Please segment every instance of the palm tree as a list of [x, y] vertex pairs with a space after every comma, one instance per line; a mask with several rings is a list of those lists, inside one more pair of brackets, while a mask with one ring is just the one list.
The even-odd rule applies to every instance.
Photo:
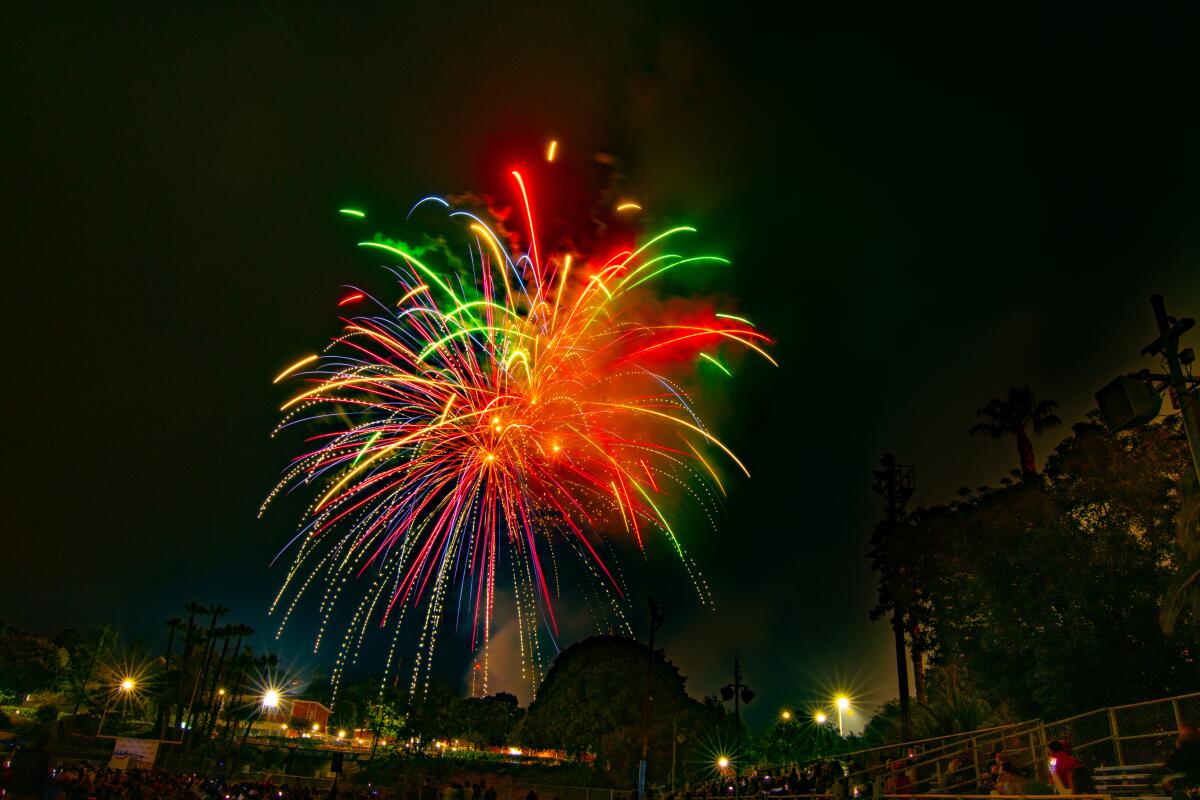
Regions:
[[194, 646], [197, 640], [196, 629], [194, 621], [197, 614], [207, 614], [207, 608], [193, 601], [184, 605], [188, 615], [184, 638], [184, 649], [182, 654], [175, 689], [176, 699], [176, 716], [173, 727], [178, 728], [186, 720], [184, 704], [184, 682], [190, 668]]
[[246, 680], [246, 664], [250, 656], [242, 651], [242, 643], [244, 638], [254, 634], [254, 630], [246, 625], [237, 624], [230, 626], [233, 630], [233, 634], [237, 636], [236, 643], [232, 650], [229, 667], [231, 675], [235, 675], [236, 695], [231, 691], [226, 700], [225, 712], [226, 724], [226, 732], [222, 735], [222, 739], [226, 739], [231, 729], [234, 711], [241, 703]]
[[[205, 634], [206, 644], [204, 658], [195, 682], [189, 707], [188, 720], [188, 728], [189, 732], [194, 728], [198, 711], [198, 706], [203, 706], [203, 695], [207, 684], [208, 674], [217, 637], [215, 633], [218, 619], [223, 614], [227, 613], [229, 609], [218, 603], [206, 609], [212, 616], [209, 627]], [[189, 733], [189, 747], [194, 739]]]
[[[182, 620], [178, 617], [172, 617], [164, 622], [170, 630], [164, 658], [163, 675], [163, 681], [169, 680], [173, 644], [176, 632], [183, 626]], [[167, 700], [166, 691], [159, 698], [155, 728], [158, 732], [159, 739], [163, 738], [163, 726], [166, 720]]]
[[1061, 424], [1061, 419], [1053, 413], [1058, 406], [1056, 402], [1048, 400], [1037, 401], [1029, 387], [1010, 387], [1007, 399], [992, 398], [985, 407], [977, 410], [977, 416], [982, 420], [971, 428], [970, 434], [986, 433], [997, 439], [1011, 434], [1016, 436], [1021, 473], [1023, 477], [1037, 475], [1037, 466], [1032, 442], [1029, 435], [1029, 430], [1038, 435], [1051, 428]]
[[[202, 726], [204, 733], [203, 739], [207, 741], [211, 736], [216, 708], [216, 701], [222, 670], [230, 645], [230, 641], [235, 633], [235, 625], [226, 625], [214, 631], [215, 637], [223, 639], [221, 650], [216, 664], [212, 671], [212, 682], [201, 690], [201, 704], [208, 709], [208, 716]], [[203, 698], [207, 697], [207, 701]]]
[[188, 641], [195, 630], [194, 620], [197, 614], [205, 614], [209, 611], [201, 604], [191, 601], [184, 606], [189, 615], [186, 627], [189, 638], [185, 638], [185, 646], [183, 658], [185, 663], [190, 659], [192, 648], [191, 646], [195, 639]]

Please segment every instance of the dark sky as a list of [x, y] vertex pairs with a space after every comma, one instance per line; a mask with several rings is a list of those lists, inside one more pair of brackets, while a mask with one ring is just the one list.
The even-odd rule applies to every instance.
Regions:
[[701, 695], [724, 683], [734, 654], [759, 693], [758, 716], [845, 685], [870, 704], [896, 692], [887, 631], [867, 621], [875, 587], [863, 554], [879, 506], [869, 473], [884, 449], [918, 466], [918, 503], [945, 501], [959, 487], [997, 481], [1017, 462], [1012, 443], [967, 437], [975, 409], [1010, 385], [1029, 383], [1075, 421], [1090, 407], [1092, 392], [1120, 370], [1141, 366], [1136, 353], [1153, 336], [1148, 294], [1163, 291], [1176, 315], [1200, 315], [1200, 130], [1195, 18], [1045, 8], [1026, 19], [880, 12], [781, 18], [748, 4], [724, 4], [720, 12], [632, 3], [461, 6], [399, 3], [304, 11], [277, 2], [120, 5], [12, 3], [3, 5], [4, 365], [5, 471], [0, 618], [42, 630], [109, 620], [152, 639], [159, 621], [190, 599], [222, 601], [257, 629], [281, 573], [266, 563], [295, 523], [287, 514], [256, 521], [256, 509], [291, 450], [268, 440], [280, 398], [270, 377], [338, 330], [330, 299], [376, 268], [355, 249], [334, 209], [351, 203], [396, 216], [422, 194], [498, 187], [509, 158], [535, 158], [550, 137], [561, 140], [565, 158], [615, 152], [643, 204], [697, 224], [707, 243], [736, 262], [727, 290], [777, 341], [778, 370], [745, 364], [720, 428], [755, 476], [734, 481], [720, 535], [692, 530], [689, 545], [716, 591], [717, 612], [699, 610], [676, 562], [651, 554], [669, 610], [661, 640]]

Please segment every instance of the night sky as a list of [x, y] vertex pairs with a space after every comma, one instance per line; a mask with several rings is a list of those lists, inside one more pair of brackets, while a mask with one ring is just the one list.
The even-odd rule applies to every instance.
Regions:
[[[778, 708], [847, 687], [868, 706], [896, 693], [889, 632], [866, 618], [875, 593], [864, 552], [880, 506], [869, 473], [885, 449], [918, 468], [918, 504], [947, 501], [958, 487], [995, 483], [1017, 464], [1014, 444], [967, 436], [976, 409], [1014, 383], [1059, 401], [1069, 423], [1092, 407], [1092, 393], [1119, 371], [1153, 365], [1137, 356], [1154, 331], [1147, 295], [1162, 291], [1173, 314], [1200, 316], [1200, 121], [1195, 19], [1048, 9], [1026, 19], [944, 17], [888, 11], [777, 18], [743, 3], [712, 12], [629, 3], [469, 7], [427, 3], [301, 11], [273, 2], [130, 5], [4, 3], [2, 96], [5, 481], [0, 618], [41, 631], [108, 621], [150, 640], [166, 638], [160, 622], [190, 600], [223, 602], [289, 659], [306, 664], [304, 627], [274, 646], [264, 613], [283, 572], [266, 564], [294, 528], [294, 514], [254, 515], [294, 448], [268, 439], [283, 395], [270, 378], [339, 330], [334, 305], [344, 284], [378, 280], [378, 258], [364, 258], [337, 207], [366, 207], [383, 229], [426, 193], [505, 189], [506, 166], [539, 158], [548, 139], [559, 139], [564, 160], [616, 154], [632, 194], [661, 220], [690, 222], [736, 266], [719, 289], [775, 337], [779, 370], [746, 361], [722, 399], [718, 430], [755, 476], [729, 479], [728, 513], [717, 536], [698, 526], [684, 535], [716, 593], [717, 612], [700, 610], [679, 563], [656, 551], [641, 566], [669, 607], [660, 640], [700, 696], [727, 682], [735, 654], [762, 699], [750, 707], [760, 721]], [[1065, 430], [1035, 442], [1041, 459]], [[439, 652], [459, 670], [467, 653]]]

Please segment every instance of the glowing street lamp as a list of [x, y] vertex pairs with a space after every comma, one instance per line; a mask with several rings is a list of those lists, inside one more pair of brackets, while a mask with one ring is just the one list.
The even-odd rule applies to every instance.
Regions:
[[717, 766], [721, 771], [725, 771], [729, 769], [730, 764], [730, 760], [727, 756], [721, 755], [717, 760]]
[[818, 725], [824, 725], [827, 721], [827, 715], [821, 711], [817, 711], [814, 715], [814, 722]]
[[98, 726], [96, 736], [100, 736], [107, 715], [112, 707], [123, 694], [124, 696], [123, 701], [128, 703], [130, 698], [134, 693], [136, 689], [136, 682], [134, 678], [130, 676], [122, 679], [106, 702]]
[[844, 695], [840, 695], [834, 700], [838, 711], [838, 715], [839, 735], [844, 737], [843, 716], [843, 712], [847, 711], [850, 705], [850, 699]]
[[[281, 705], [281, 691], [276, 688], [267, 688], [259, 699], [259, 714], [272, 712]], [[235, 752], [231, 768], [231, 772], [235, 773], [243, 750], [251, 731], [257, 715], [252, 713], [247, 717], [245, 731]], [[286, 731], [288, 725], [284, 722], [280, 728]], [[273, 723], [270, 727], [273, 729]]]
[[786, 722], [791, 720], [792, 714], [790, 710], [784, 709], [780, 715], [782, 720]]

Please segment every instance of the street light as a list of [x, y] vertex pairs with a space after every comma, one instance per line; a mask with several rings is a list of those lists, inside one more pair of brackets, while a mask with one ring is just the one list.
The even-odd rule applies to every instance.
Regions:
[[792, 717], [792, 713], [788, 710], [784, 709], [781, 713], [781, 719], [786, 722], [786, 721], [790, 721]]
[[[734, 682], [721, 688], [721, 696], [724, 701], [734, 700], [735, 732], [735, 755], [737, 759], [734, 763], [734, 800], [738, 800], [740, 793], [740, 770], [741, 748], [740, 736], [741, 732], [740, 717], [740, 704], [749, 704], [756, 694], [753, 690], [741, 682], [740, 661], [735, 657], [734, 662]], [[639, 797], [645, 796], [640, 791]]]
[[717, 760], [717, 765], [720, 770], [725, 771], [729, 769], [730, 763], [730, 759], [725, 756], [720, 756]]
[[823, 711], [819, 711], [814, 714], [814, 722], [818, 725], [824, 725], [827, 720], [827, 716]]
[[126, 677], [121, 680], [117, 687], [117, 691], [112, 693], [110, 697], [106, 702], [97, 730], [96, 737], [100, 736], [105, 719], [111, 707], [120, 695], [129, 695], [136, 689], [136, 681], [131, 677]]
[[850, 707], [850, 699], [843, 695], [840, 695], [835, 699], [835, 703], [838, 710], [838, 715], [839, 735], [844, 737], [843, 714]]
[[[280, 707], [281, 697], [280, 689], [268, 688], [263, 693], [259, 701], [261, 707], [258, 713], [271, 712]], [[247, 717], [245, 730], [234, 756], [230, 770], [231, 774], [236, 772], [240, 757], [253, 726], [257, 714], [252, 712]], [[287, 729], [286, 722], [281, 727]]]

